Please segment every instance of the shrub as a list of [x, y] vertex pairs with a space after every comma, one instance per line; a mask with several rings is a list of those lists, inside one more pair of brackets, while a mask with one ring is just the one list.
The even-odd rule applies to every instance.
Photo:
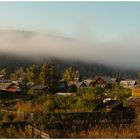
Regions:
[[54, 110], [56, 106], [56, 104], [54, 100], [53, 99], [49, 99], [45, 101], [42, 105], [42, 111], [45, 112], [54, 112]]

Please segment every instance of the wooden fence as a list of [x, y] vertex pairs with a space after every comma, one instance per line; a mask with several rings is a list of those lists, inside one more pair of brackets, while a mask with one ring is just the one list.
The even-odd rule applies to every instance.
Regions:
[[13, 115], [14, 118], [16, 118], [16, 120], [25, 121], [23, 120], [28, 121], [34, 121], [34, 113], [22, 112], [12, 111], [1, 109], [0, 108], [0, 112], [4, 114], [6, 114], [10, 116]]
[[50, 137], [47, 133], [43, 132], [36, 128], [31, 125], [28, 125], [29, 132], [30, 130], [32, 132], [32, 136], [36, 136], [34, 137], [39, 138], [49, 139]]
[[45, 131], [46, 130], [50, 130], [55, 129], [64, 130], [69, 129], [73, 130], [73, 128], [79, 130], [85, 130], [89, 128], [99, 124], [105, 126], [112, 124], [118, 126], [116, 125], [128, 124], [132, 124], [134, 120], [135, 116], [134, 111], [130, 109], [131, 110], [127, 109], [129, 110], [125, 110], [106, 112], [97, 111], [95, 112], [85, 112], [61, 113], [46, 113], [38, 112], [34, 113], [20, 112], [13, 111], [1, 110], [1, 112], [10, 116], [10, 115], [14, 115], [16, 118], [16, 120], [22, 120], [30, 122], [32, 122], [32, 126], [36, 126], [36, 128], [41, 128], [43, 125]]
[[43, 132], [40, 130], [36, 128], [31, 125], [32, 123], [24, 121], [20, 121], [16, 122], [0, 122], [1, 129], [2, 128], [10, 128], [8, 127], [14, 126], [14, 128], [19, 129], [21, 128], [24, 132], [25, 128], [28, 129], [25, 131], [31, 132], [32, 139], [33, 138], [42, 138], [47, 139], [51, 137], [47, 134], [48, 133]]
[[97, 123], [105, 121], [103, 120], [108, 120], [108, 122], [119, 122], [117, 123], [126, 122], [130, 122], [134, 120], [135, 114], [133, 110], [123, 110], [119, 111], [103, 112], [99, 111], [91, 112], [82, 112], [64, 113], [48, 113], [36, 112], [32, 113], [26, 112], [22, 112], [10, 111], [1, 109], [0, 112], [4, 113], [3, 114], [12, 115], [17, 119], [15, 120], [19, 121], [39, 122], [43, 122], [41, 121], [48, 122], [65, 122], [70, 121], [68, 122], [75, 121], [87, 121]]

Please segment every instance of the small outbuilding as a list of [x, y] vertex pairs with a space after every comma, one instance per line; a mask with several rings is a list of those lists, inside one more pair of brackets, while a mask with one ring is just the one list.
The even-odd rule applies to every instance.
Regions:
[[38, 94], [43, 93], [48, 93], [48, 88], [49, 90], [48, 86], [44, 85], [36, 85], [31, 88], [36, 92], [34, 93], [40, 93]]
[[132, 88], [132, 96], [140, 96], [140, 84], [138, 84], [133, 87]]

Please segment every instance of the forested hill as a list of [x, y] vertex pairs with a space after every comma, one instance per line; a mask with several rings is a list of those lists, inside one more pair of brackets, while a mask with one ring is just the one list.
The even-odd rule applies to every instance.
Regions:
[[111, 76], [112, 77], [113, 75], [120, 74], [122, 77], [127, 78], [137, 78], [137, 72], [132, 70], [122, 70], [114, 68], [111, 68], [100, 64], [94, 63], [77, 62], [75, 61], [62, 60], [54, 58], [45, 59], [41, 59], [37, 61], [30, 58], [26, 58], [12, 55], [5, 54], [1, 54], [0, 57], [0, 68], [8, 68], [6, 69], [10, 72], [13, 72], [14, 70], [20, 68], [18, 67], [23, 67], [24, 69], [28, 67], [29, 65], [34, 64], [41, 65], [42, 63], [46, 63], [50, 61], [56, 64], [58, 72], [62, 73], [64, 69], [71, 66], [78, 70], [79, 70], [83, 77], [85, 77], [89, 78], [94, 76], [97, 75]]

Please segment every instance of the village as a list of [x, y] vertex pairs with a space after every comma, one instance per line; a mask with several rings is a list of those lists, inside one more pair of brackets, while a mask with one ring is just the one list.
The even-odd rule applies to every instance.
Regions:
[[70, 96], [76, 94], [78, 88], [85, 88], [85, 89], [98, 87], [104, 89], [110, 90], [113, 88], [113, 84], [117, 82], [119, 86], [126, 89], [131, 89], [131, 95], [134, 96], [139, 96], [140, 89], [139, 80], [137, 79], [124, 79], [120, 77], [112, 78], [113, 77], [101, 76], [95, 76], [94, 78], [84, 79], [80, 79], [80, 76], [78, 71], [74, 71], [76, 72], [73, 75], [73, 79], [68, 81], [62, 78], [63, 79], [60, 79], [52, 81], [52, 82], [55, 86], [55, 90], [54, 88], [51, 89], [52, 86], [50, 86], [47, 84], [38, 84], [34, 82], [32, 81], [34, 80], [28, 81], [28, 82], [22, 79], [22, 72], [17, 80], [7, 79], [7, 76], [5, 75], [0, 75], [0, 92], [1, 96], [5, 96], [9, 94], [23, 94], [24, 89], [25, 91], [24, 87], [27, 87], [29, 91], [30, 89], [34, 90], [34, 93], [31, 94], [37, 95], [44, 94], [52, 93], [56, 95], [61, 95]]
[[[54, 96], [66, 96], [68, 97], [80, 95], [83, 91], [83, 93], [88, 92], [97, 92], [96, 95], [98, 96], [102, 96], [102, 102], [111, 102], [122, 101], [126, 98], [130, 97], [131, 96], [139, 96], [140, 92], [140, 87], [139, 80], [137, 79], [124, 79], [119, 76], [114, 77], [102, 76], [95, 76], [94, 78], [82, 79], [80, 74], [78, 70], [75, 70], [71, 67], [66, 69], [63, 74], [62, 78], [53, 78], [56, 76], [51, 76], [49, 70], [47, 70], [47, 64], [43, 64], [41, 69], [40, 70], [39, 78], [36, 79], [36, 73], [32, 73], [35, 71], [35, 65], [30, 66], [27, 70], [28, 74], [26, 73], [28, 76], [25, 81], [25, 73], [22, 68], [18, 69], [15, 75], [12, 73], [16, 78], [6, 78], [8, 77], [5, 73], [0, 75], [0, 95], [1, 99], [6, 99], [6, 97], [9, 98], [9, 95], [15, 95], [15, 98], [22, 97], [22, 95], [27, 96], [32, 96], [32, 98], [36, 98], [43, 95], [47, 95], [50, 94]], [[111, 96], [111, 94], [115, 89], [116, 91], [116, 87], [118, 88], [118, 93], [119, 91], [120, 89], [125, 91], [126, 89], [128, 92], [124, 97], [120, 98], [119, 97], [123, 96], [123, 92], [121, 96], [119, 93], [116, 94], [116, 96], [113, 92]], [[41, 79], [41, 82], [38, 82], [37, 79]], [[42, 70], [44, 67], [44, 71]], [[2, 74], [4, 69], [2, 70]], [[49, 79], [46, 78], [49, 77]], [[51, 63], [50, 66], [52, 65]], [[45, 68], [46, 65], [46, 70]], [[47, 74], [48, 71], [48, 76]]]
[[[51, 133], [55, 122], [55, 128], [61, 126], [58, 131], [62, 131], [62, 127], [69, 127], [70, 130], [72, 130], [71, 125], [75, 120], [80, 121], [79, 124], [73, 124], [77, 127], [87, 126], [88, 129], [89, 124], [95, 123], [116, 123], [116, 122], [121, 124], [125, 123], [132, 123], [134, 118], [135, 114], [134, 110], [130, 108], [128, 101], [136, 100], [139, 96], [140, 90], [139, 79], [123, 79], [118, 76], [114, 77], [102, 76], [96, 76], [93, 78], [82, 78], [79, 71], [71, 67], [64, 70], [62, 77], [56, 76], [57, 72], [53, 64], [42, 64], [39, 71], [37, 66], [33, 65], [28, 67], [25, 72], [20, 68], [16, 72], [11, 74], [11, 78], [6, 78], [8, 77], [5, 73], [0, 75], [0, 114], [0, 118], [1, 122], [8, 124], [22, 124], [21, 121], [25, 121], [24, 125], [28, 125], [32, 122], [34, 122], [29, 128], [37, 131], [37, 136], [41, 138], [40, 133], [44, 133], [45, 131], [41, 132], [39, 127], [39, 129], [32, 127], [43, 121], [46, 121], [40, 124], [46, 128]], [[59, 124], [58, 121], [58, 114], [63, 118], [59, 119]], [[48, 132], [44, 137], [49, 137]], [[107, 121], [103, 122], [105, 118], [108, 118]], [[51, 122], [53, 116], [55, 120]], [[69, 123], [67, 122], [67, 118], [69, 118]], [[63, 126], [62, 124], [67, 124], [67, 126]], [[54, 134], [50, 137], [55, 137]], [[5, 70], [1, 70], [2, 72]], [[102, 112], [106, 112], [105, 114]], [[79, 119], [79, 115], [81, 116]], [[115, 118], [112, 116], [116, 116]], [[72, 120], [70, 118], [74, 118]]]

